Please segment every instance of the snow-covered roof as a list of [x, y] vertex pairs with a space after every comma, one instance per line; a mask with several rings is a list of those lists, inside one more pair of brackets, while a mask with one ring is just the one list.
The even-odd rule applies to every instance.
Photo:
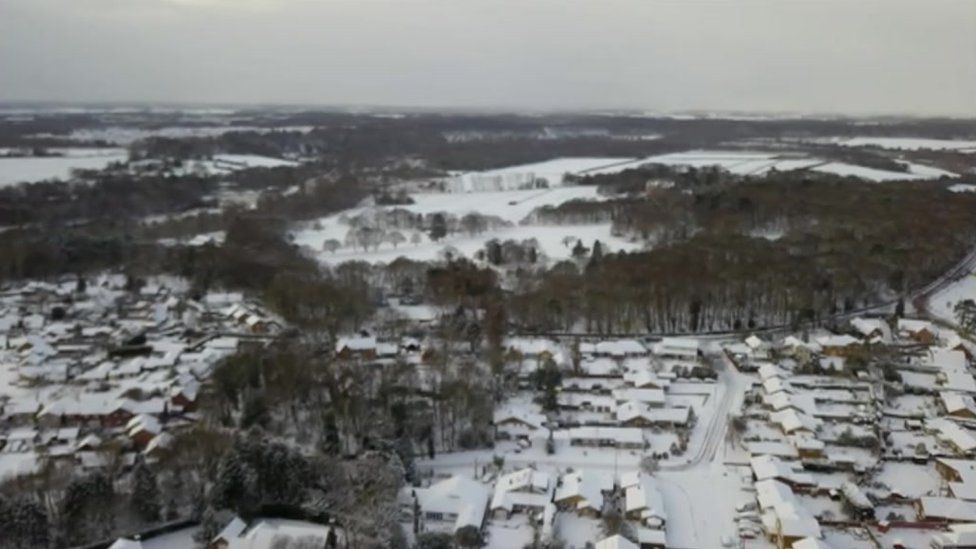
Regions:
[[926, 427], [931, 430], [935, 431], [938, 437], [942, 440], [949, 442], [958, 449], [963, 452], [969, 452], [976, 449], [976, 437], [969, 431], [954, 422], [944, 418], [936, 418], [926, 421]]
[[954, 498], [938, 497], [920, 497], [919, 502], [921, 513], [926, 519], [940, 519], [963, 522], [976, 522], [976, 502], [966, 501]]
[[376, 350], [377, 342], [375, 337], [340, 337], [336, 345], [336, 351], [339, 352], [346, 350], [357, 352]]
[[879, 336], [882, 342], [887, 343], [892, 342], [892, 335], [890, 327], [884, 319], [874, 318], [855, 318], [850, 321], [852, 327], [864, 337]]
[[502, 509], [511, 511], [515, 505], [543, 508], [551, 502], [554, 486], [554, 482], [548, 473], [541, 472], [531, 468], [526, 468], [501, 476], [497, 481], [491, 503], [491, 509]]
[[594, 549], [639, 549], [638, 545], [620, 535], [615, 535], [610, 537], [600, 540], [595, 543]]
[[579, 470], [564, 474], [559, 480], [559, 484], [555, 491], [554, 502], [559, 503], [571, 499], [581, 499], [577, 504], [577, 509], [593, 509], [599, 512], [603, 509], [604, 493], [613, 489], [613, 477], [608, 473], [590, 470]]
[[821, 533], [818, 521], [808, 512], [787, 485], [777, 480], [770, 479], [755, 482], [758, 501], [764, 513], [763, 522], [769, 526], [766, 530], [779, 530], [783, 536], [796, 538], [809, 537], [821, 538]]
[[619, 427], [575, 427], [554, 431], [553, 437], [559, 439], [598, 441], [611, 440], [619, 444], [626, 444], [635, 445], [644, 443], [643, 431], [639, 428]]
[[797, 484], [808, 485], [814, 485], [817, 483], [810, 474], [803, 472], [802, 465], [794, 463], [789, 463], [771, 455], [759, 455], [750, 458], [750, 465], [757, 480], [777, 479], [784, 480]]
[[954, 392], [944, 391], [940, 393], [940, 399], [948, 414], [954, 414], [968, 411], [976, 416], [976, 402], [971, 395], [966, 395]]
[[843, 333], [842, 335], [830, 335], [818, 337], [816, 341], [821, 347], [828, 348], [841, 348], [846, 347], [860, 343], [858, 339]]
[[407, 487], [403, 490], [416, 495], [418, 505], [423, 512], [457, 516], [454, 526], [455, 530], [468, 526], [474, 526], [480, 528], [483, 522], [490, 495], [490, 489], [482, 483], [460, 475], [454, 475], [449, 478], [433, 484], [426, 488], [415, 488]]
[[667, 513], [661, 493], [656, 479], [646, 474], [638, 473], [636, 482], [624, 488], [625, 493], [624, 504], [625, 512], [629, 514], [640, 510], [643, 519], [656, 518], [663, 522], [667, 522]]

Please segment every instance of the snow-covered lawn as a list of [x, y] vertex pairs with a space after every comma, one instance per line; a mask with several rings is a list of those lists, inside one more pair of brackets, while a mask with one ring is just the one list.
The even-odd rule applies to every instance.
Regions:
[[127, 160], [127, 153], [124, 149], [110, 148], [104, 149], [57, 149], [53, 151], [65, 155], [54, 157], [30, 157], [0, 158], [0, 186], [5, 186], [23, 182], [34, 182], [52, 179], [66, 179], [70, 177], [72, 169], [101, 170], [111, 163]]
[[960, 301], [968, 299], [976, 300], [976, 274], [970, 273], [970, 274], [955, 281], [943, 289], [931, 296], [929, 300], [929, 309], [932, 314], [944, 320], [951, 322], [955, 322], [954, 306]]

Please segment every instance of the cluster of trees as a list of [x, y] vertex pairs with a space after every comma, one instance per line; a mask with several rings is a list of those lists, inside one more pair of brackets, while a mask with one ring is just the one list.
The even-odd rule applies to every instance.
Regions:
[[156, 472], [141, 459], [128, 471], [115, 466], [85, 474], [49, 464], [40, 474], [29, 477], [21, 477], [0, 485], [0, 526], [5, 534], [0, 539], [0, 548], [39, 548], [83, 545], [111, 538], [120, 530], [125, 531], [154, 525], [167, 518], [172, 519], [181, 514], [177, 508], [164, 502]]
[[[721, 330], [813, 321], [839, 311], [849, 311], [895, 297], [929, 282], [957, 262], [976, 242], [976, 223], [970, 213], [976, 205], [976, 197], [952, 193], [930, 183], [878, 186], [831, 176], [811, 180], [795, 174], [772, 174], [758, 181], [746, 179], [728, 185], [704, 186], [697, 190], [657, 189], [642, 195], [585, 206], [597, 210], [601, 205], [611, 212], [615, 233], [646, 241], [652, 248], [647, 251], [606, 255], [580, 269], [578, 263], [560, 263], [511, 299], [512, 318], [525, 327], [549, 330], [587, 329], [605, 332], [643, 330], [666, 332]], [[565, 206], [570, 213], [577, 205]]]

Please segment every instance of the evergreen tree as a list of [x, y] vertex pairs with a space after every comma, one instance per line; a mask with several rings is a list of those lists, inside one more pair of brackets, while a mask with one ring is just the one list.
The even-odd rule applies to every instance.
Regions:
[[219, 534], [222, 528], [217, 519], [215, 510], [211, 506], [207, 506], [202, 513], [200, 520], [200, 529], [194, 535], [194, 539], [198, 542], [208, 544]]
[[133, 474], [134, 483], [131, 498], [132, 507], [143, 521], [152, 523], [159, 520], [161, 506], [159, 489], [156, 475], [146, 464], [144, 460], [139, 459], [134, 469]]
[[4, 534], [11, 542], [11, 546], [18, 549], [40, 549], [48, 546], [50, 542], [50, 526], [47, 512], [41, 504], [32, 498], [22, 497], [10, 503], [7, 513], [9, 523]]

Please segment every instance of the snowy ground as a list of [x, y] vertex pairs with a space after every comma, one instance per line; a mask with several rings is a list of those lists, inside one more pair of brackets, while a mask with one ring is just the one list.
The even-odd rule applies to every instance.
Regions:
[[829, 162], [792, 153], [783, 154], [763, 152], [729, 151], [713, 151], [697, 150], [653, 156], [635, 161], [620, 169], [636, 167], [643, 164], [654, 163], [675, 166], [686, 166], [700, 168], [711, 166], [719, 166], [734, 174], [743, 175], [762, 175], [773, 169], [784, 171], [807, 169], [841, 175], [852, 175], [876, 182], [936, 178], [943, 176], [958, 177], [953, 173], [918, 164], [908, 163], [909, 172], [899, 172], [876, 169], [838, 162]]
[[517, 180], [519, 176], [532, 176], [532, 179], [544, 179], [551, 186], [562, 185], [565, 174], [584, 175], [592, 173], [610, 173], [605, 170], [619, 171], [625, 168], [616, 169], [617, 166], [625, 166], [635, 159], [629, 158], [609, 157], [568, 157], [553, 159], [546, 161], [477, 172], [467, 172], [456, 175], [453, 179], [453, 184], [464, 189], [470, 189], [475, 188], [477, 184], [473, 180], [481, 180], [494, 179], [501, 181], [507, 180], [512, 181]]
[[474, 235], [463, 233], [451, 234], [435, 243], [424, 233], [417, 233], [420, 242], [416, 244], [408, 242], [395, 247], [387, 242], [374, 249], [366, 250], [344, 246], [334, 253], [321, 252], [324, 240], [334, 239], [344, 242], [349, 227], [342, 219], [368, 212], [370, 208], [357, 208], [304, 224], [293, 233], [295, 243], [306, 247], [321, 261], [328, 264], [338, 264], [346, 261], [359, 260], [375, 263], [389, 263], [401, 256], [420, 261], [437, 259], [446, 248], [452, 248], [469, 257], [483, 247], [485, 242], [492, 239], [520, 241], [535, 238], [546, 257], [552, 261], [570, 258], [572, 245], [563, 244], [563, 239], [568, 236], [580, 239], [589, 248], [596, 239], [600, 241], [605, 251], [628, 250], [638, 249], [641, 245], [612, 235], [609, 223], [586, 225], [518, 225], [536, 208], [548, 205], [557, 205], [570, 200], [601, 200], [593, 186], [571, 186], [546, 189], [467, 193], [424, 193], [411, 195], [416, 204], [384, 207], [384, 209], [401, 208], [420, 214], [444, 212], [460, 216], [474, 212], [502, 219], [514, 225]]
[[971, 299], [976, 300], [976, 273], [970, 273], [970, 274], [952, 283], [929, 298], [929, 311], [938, 318], [955, 323], [955, 314], [953, 308], [957, 302], [967, 299]]
[[72, 169], [84, 169], [99, 170], [114, 162], [127, 161], [127, 153], [124, 149], [110, 148], [102, 149], [57, 149], [52, 151], [65, 155], [56, 157], [32, 157], [0, 158], [0, 186], [5, 186], [23, 182], [34, 182], [52, 179], [66, 179], [70, 177]]
[[844, 146], [857, 147], [873, 146], [886, 149], [915, 151], [920, 150], [951, 150], [976, 153], [976, 140], [957, 140], [904, 137], [858, 137], [850, 138], [834, 137], [822, 141]]

